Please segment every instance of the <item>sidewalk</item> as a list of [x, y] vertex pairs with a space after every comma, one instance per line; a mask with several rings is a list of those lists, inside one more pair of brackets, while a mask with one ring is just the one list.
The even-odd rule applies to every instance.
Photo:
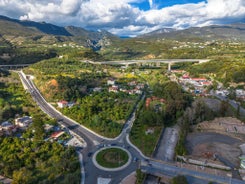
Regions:
[[11, 184], [12, 183], [12, 179], [10, 179], [0, 175], [0, 183], [7, 184]]

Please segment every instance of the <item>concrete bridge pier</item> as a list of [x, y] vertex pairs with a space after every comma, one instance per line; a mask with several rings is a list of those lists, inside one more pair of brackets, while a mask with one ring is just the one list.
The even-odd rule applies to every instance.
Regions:
[[138, 62], [137, 65], [138, 66], [140, 67], [144, 64], [142, 62]]
[[169, 61], [168, 66], [168, 71], [171, 71], [171, 63]]

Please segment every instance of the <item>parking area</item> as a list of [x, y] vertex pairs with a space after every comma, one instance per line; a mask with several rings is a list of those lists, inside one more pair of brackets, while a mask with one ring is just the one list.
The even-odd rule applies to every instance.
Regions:
[[[238, 147], [242, 144], [241, 140], [230, 136], [212, 132], [201, 132], [199, 133], [192, 133], [187, 136], [186, 145], [189, 155], [193, 158], [204, 159], [212, 161], [215, 161], [219, 162], [217, 158], [222, 158], [222, 160], [230, 163], [230, 166], [239, 168], [240, 162], [239, 157], [241, 154], [241, 149]], [[226, 163], [222, 162], [219, 163], [227, 165]]]
[[175, 146], [176, 146], [179, 135], [179, 129], [177, 125], [171, 128], [166, 128], [163, 133], [155, 150], [154, 154], [154, 158], [159, 159], [165, 161], [173, 161], [175, 153]]
[[79, 147], [85, 147], [85, 143], [82, 141], [81, 141], [74, 136], [68, 141], [67, 141], [66, 145], [70, 146]]

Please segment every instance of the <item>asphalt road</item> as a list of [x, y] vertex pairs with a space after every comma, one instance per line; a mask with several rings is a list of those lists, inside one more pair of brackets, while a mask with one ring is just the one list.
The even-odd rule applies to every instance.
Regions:
[[[239, 103], [234, 100], [231, 100], [223, 96], [212, 93], [212, 95], [223, 101], [228, 101], [231, 106], [235, 109], [237, 109], [239, 105]], [[241, 116], [245, 117], [245, 109], [240, 106], [240, 112], [239, 110], [240, 116]]]
[[[30, 79], [25, 76], [23, 72], [19, 72], [19, 75], [25, 88], [27, 88], [34, 100], [43, 111], [53, 118], [58, 119], [61, 124], [80, 137], [87, 143], [87, 146], [76, 150], [83, 154], [82, 155], [83, 161], [82, 161], [80, 156], [80, 161], [84, 167], [82, 171], [84, 170], [85, 174], [85, 178], [84, 183], [93, 184], [97, 183], [97, 177], [108, 178], [112, 178], [110, 184], [116, 184], [120, 183], [120, 181], [138, 168], [140, 168], [144, 171], [148, 173], [156, 175], [163, 174], [170, 176], [175, 176], [179, 174], [189, 175], [197, 180], [200, 178], [200, 180], [214, 181], [220, 183], [226, 183], [229, 181], [229, 177], [221, 177], [212, 175], [205, 173], [198, 172], [184, 168], [179, 168], [166, 162], [163, 162], [146, 157], [129, 141], [128, 137], [133, 123], [135, 119], [135, 112], [137, 108], [137, 103], [130, 117], [126, 122], [124, 127], [120, 135], [113, 139], [109, 139], [105, 137], [99, 135], [84, 127], [80, 125], [76, 122], [64, 116], [53, 107], [49, 104], [46, 101], [39, 92]], [[105, 146], [109, 147], [112, 146], [117, 146], [122, 147], [128, 150], [133, 158], [137, 158], [138, 161], [134, 162], [132, 158], [130, 165], [123, 169], [124, 170], [110, 172], [98, 169], [92, 161], [92, 157], [95, 152]], [[232, 184], [244, 184], [245, 182], [238, 180], [232, 179]], [[144, 97], [142, 94], [141, 99]]]
[[149, 59], [147, 60], [123, 60], [109, 61], [95, 62], [87, 60], [88, 61], [82, 61], [82, 62], [94, 64], [98, 64], [115, 65], [125, 65], [129, 64], [146, 63], [175, 63], [192, 62], [207, 62], [211, 60], [205, 59]]
[[[26, 77], [24, 73], [19, 72], [20, 77], [22, 81], [30, 93], [34, 100], [43, 111], [49, 115], [49, 116], [58, 120], [60, 124], [61, 124], [80, 137], [87, 143], [87, 147], [77, 150], [82, 153], [84, 162], [83, 162], [85, 173], [85, 183], [91, 184], [92, 183], [97, 183], [97, 177], [112, 178], [111, 183], [117, 184], [124, 178], [132, 172], [136, 170], [138, 166], [138, 162], [133, 162], [129, 166], [124, 169], [120, 171], [113, 172], [109, 172], [101, 170], [95, 167], [92, 160], [93, 153], [105, 146], [108, 147], [115, 145], [120, 146], [128, 150], [133, 158], [138, 158], [138, 160], [143, 159], [142, 154], [140, 154], [138, 150], [131, 146], [127, 141], [126, 137], [129, 133], [133, 123], [135, 119], [135, 111], [137, 107], [137, 104], [135, 105], [134, 110], [131, 115], [126, 122], [121, 133], [117, 138], [111, 139], [104, 137], [100, 136], [75, 122], [67, 117], [64, 116], [49, 104], [45, 100], [30, 79]], [[142, 94], [141, 98], [145, 97]]]
[[152, 175], [162, 176], [163, 174], [172, 177], [178, 175], [184, 175], [192, 177], [194, 177], [196, 181], [200, 180], [199, 184], [200, 183], [202, 183], [204, 179], [204, 181], [210, 181], [225, 184], [231, 184], [229, 183], [236, 184], [244, 184], [245, 182], [241, 180], [236, 179], [232, 179], [229, 177], [217, 176], [217, 175], [205, 173], [187, 169], [185, 168], [176, 167], [175, 165], [171, 165], [170, 163], [162, 163], [158, 161], [149, 160], [148, 162], [142, 162], [140, 168], [147, 173], [154, 174]]

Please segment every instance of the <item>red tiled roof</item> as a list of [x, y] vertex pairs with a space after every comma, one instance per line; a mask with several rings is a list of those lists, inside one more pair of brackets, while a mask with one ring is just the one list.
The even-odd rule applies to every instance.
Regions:
[[68, 102], [64, 100], [57, 102], [63, 104], [68, 104]]
[[61, 131], [57, 131], [59, 132], [55, 132], [51, 134], [51, 138], [56, 138], [63, 134], [65, 132]]
[[192, 78], [192, 80], [196, 81], [200, 81], [207, 80], [206, 78]]

